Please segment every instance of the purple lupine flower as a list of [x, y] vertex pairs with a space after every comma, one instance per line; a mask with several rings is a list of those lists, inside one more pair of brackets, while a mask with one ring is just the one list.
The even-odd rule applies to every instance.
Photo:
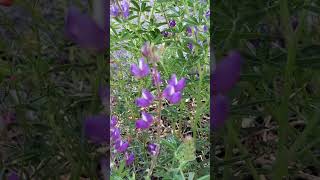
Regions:
[[208, 10], [205, 15], [207, 19], [208, 18], [210, 17], [210, 10]]
[[111, 128], [110, 130], [111, 136], [111, 140], [116, 141], [119, 139], [120, 139], [121, 135], [120, 134], [120, 129], [118, 128]]
[[241, 55], [237, 52], [233, 51], [235, 52], [232, 52], [217, 65], [216, 69], [213, 73], [213, 83], [214, 81], [213, 87], [214, 93], [217, 94], [219, 93], [224, 94], [230, 90], [236, 83], [239, 80], [240, 76], [242, 61]]
[[79, 9], [74, 7], [69, 7], [67, 15], [65, 19], [65, 33], [66, 35], [69, 39], [83, 48], [90, 49], [100, 52], [104, 52], [107, 48], [107, 42], [106, 44], [107, 37], [106, 32], [103, 27], [101, 27], [95, 22], [93, 18], [86, 14], [82, 14]]
[[144, 58], [140, 58], [139, 60], [139, 64], [138, 65], [134, 64], [131, 65], [131, 72], [133, 75], [134, 76], [138, 78], [142, 78], [148, 75], [149, 73], [149, 67], [147, 63], [146, 64]]
[[136, 101], [136, 105], [140, 107], [147, 107], [153, 102], [154, 98], [154, 97], [148, 90], [144, 89], [142, 91], [142, 96], [141, 98], [137, 98]]
[[184, 88], [186, 84], [186, 80], [185, 78], [181, 78], [178, 82], [177, 76], [176, 78], [176, 74], [172, 74], [171, 78], [168, 82], [168, 84], [172, 85], [175, 89], [175, 91], [182, 91]]
[[157, 153], [158, 149], [157, 151], [157, 145], [153, 143], [149, 143], [151, 144], [148, 144], [148, 152], [153, 156], [157, 155], [158, 151]]
[[94, 116], [90, 116], [85, 119], [84, 126], [84, 130], [86, 137], [94, 143], [99, 144], [100, 144], [107, 141], [109, 139], [108, 128], [108, 118], [104, 115], [98, 115]]
[[7, 179], [8, 180], [19, 180], [20, 178], [16, 172], [12, 171], [8, 174]]
[[192, 35], [192, 31], [191, 27], [187, 27], [186, 30], [187, 35], [190, 36]]
[[170, 103], [175, 104], [179, 103], [182, 97], [182, 95], [180, 91], [176, 91], [174, 86], [169, 84], [163, 92], [163, 97], [165, 97]]
[[119, 14], [119, 7], [117, 5], [113, 4], [112, 4], [110, 8], [110, 12], [112, 16], [117, 17]]
[[212, 108], [213, 119], [211, 122], [212, 127], [217, 128], [221, 127], [224, 123], [224, 122], [227, 118], [229, 111], [229, 102], [227, 97], [220, 94], [216, 96], [213, 96], [213, 110]]
[[127, 0], [123, 0], [121, 3], [121, 7], [123, 12], [123, 16], [126, 18], [128, 18], [130, 13], [129, 10], [129, 2]]
[[135, 157], [133, 153], [129, 154], [126, 152], [125, 154], [126, 164], [127, 166], [131, 165], [134, 161]]
[[165, 31], [164, 30], [161, 34], [165, 37], [168, 37], [169, 36], [169, 32]]
[[163, 84], [162, 83], [161, 77], [159, 71], [155, 70], [157, 69], [152, 68], [152, 73], [153, 77], [152, 75], [152, 81], [154, 86], [159, 85]]
[[116, 116], [112, 116], [111, 119], [110, 123], [110, 127], [113, 128], [117, 125], [117, 122], [118, 120]]
[[116, 149], [118, 153], [122, 153], [122, 152], [126, 151], [129, 146], [129, 143], [128, 142], [121, 139], [118, 139], [115, 144], [115, 149]]
[[205, 24], [203, 27], [203, 31], [206, 32], [208, 31], [208, 28]]
[[171, 27], [175, 27], [176, 23], [175, 20], [169, 20], [169, 26]]
[[193, 46], [192, 42], [189, 42], [187, 45], [188, 48], [191, 52], [193, 50]]
[[148, 129], [151, 125], [153, 123], [153, 119], [152, 115], [149, 114], [143, 111], [142, 113], [141, 111], [141, 114], [142, 118], [136, 121], [136, 128], [139, 129]]
[[150, 56], [152, 52], [152, 50], [149, 42], [147, 42], [142, 46], [141, 51], [142, 55], [147, 58], [150, 57]]

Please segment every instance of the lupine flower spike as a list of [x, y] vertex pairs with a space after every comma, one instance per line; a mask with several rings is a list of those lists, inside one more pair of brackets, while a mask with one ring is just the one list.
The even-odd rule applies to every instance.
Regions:
[[131, 71], [132, 75], [136, 77], [137, 78], [142, 78], [148, 75], [149, 73], [149, 67], [147, 63], [146, 64], [144, 58], [140, 58], [139, 60], [139, 64], [138, 65], [134, 64], [131, 65]]
[[148, 90], [144, 89], [142, 91], [142, 97], [137, 99], [136, 100], [136, 105], [140, 107], [147, 107], [153, 102], [154, 98], [154, 97]]

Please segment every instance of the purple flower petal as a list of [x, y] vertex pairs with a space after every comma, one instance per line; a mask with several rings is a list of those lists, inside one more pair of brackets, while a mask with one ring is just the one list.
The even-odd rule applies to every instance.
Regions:
[[111, 130], [110, 128], [111, 138], [114, 142], [115, 141], [117, 140], [121, 137], [120, 133], [120, 129], [118, 128], [112, 128]]
[[219, 93], [224, 94], [232, 88], [240, 78], [240, 74], [242, 62], [242, 59], [239, 53], [235, 52], [232, 52], [224, 59], [218, 64], [215, 71], [213, 72], [212, 76], [213, 83], [211, 83], [214, 95]]
[[112, 16], [117, 17], [119, 14], [119, 9], [117, 5], [113, 4], [112, 4], [110, 8], [110, 12]]
[[222, 126], [227, 118], [229, 111], [229, 102], [227, 97], [219, 94], [219, 95], [213, 97], [212, 101], [213, 107], [211, 110], [212, 111], [211, 114], [212, 114], [211, 125], [214, 128], [218, 128]]
[[183, 78], [182, 79], [181, 78], [175, 86], [175, 91], [182, 91], [184, 88], [186, 84], [186, 80], [187, 79]]
[[65, 31], [66, 35], [69, 39], [83, 48], [95, 50], [101, 52], [105, 51], [107, 48], [107, 44], [106, 42], [107, 38], [106, 31], [95, 22], [89, 15], [80, 13], [80, 10], [74, 7], [70, 7], [68, 11], [67, 15], [65, 19]]
[[135, 123], [137, 129], [148, 129], [150, 126], [151, 125], [147, 122], [141, 119], [140, 119], [136, 121], [136, 125]]
[[123, 0], [121, 3], [122, 10], [123, 12], [123, 16], [126, 18], [128, 18], [129, 14], [130, 16], [129, 7], [129, 2], [127, 0]]
[[178, 82], [176, 75], [177, 74], [173, 74], [172, 73], [171, 78], [168, 82], [168, 84], [173, 85], [171, 86], [175, 86]]
[[176, 23], [175, 20], [169, 20], [169, 26], [171, 27], [175, 27]]
[[151, 124], [153, 122], [153, 118], [152, 115], [149, 114], [143, 111], [141, 114], [142, 118], [142, 120], [143, 120], [148, 123]]
[[148, 151], [151, 155], [155, 156], [157, 153], [157, 145], [153, 143], [149, 143], [151, 144], [148, 144]]
[[149, 71], [149, 67], [147, 63], [145, 63], [144, 58], [140, 58], [139, 63], [139, 67], [141, 74], [142, 77], [144, 77], [148, 75], [150, 70]]
[[128, 166], [132, 164], [135, 158], [133, 153], [130, 154], [130, 156], [127, 152], [125, 155], [126, 163], [127, 167]]
[[133, 76], [140, 77], [140, 70], [136, 64], [132, 64], [130, 69]]
[[144, 89], [142, 91], [142, 98], [143, 98], [151, 102], [154, 100], [154, 97], [148, 90]]
[[121, 140], [118, 140], [115, 144], [115, 148], [117, 151], [117, 152], [121, 153], [125, 151], [126, 151], [129, 146], [129, 143], [126, 141], [124, 141], [120, 139]]
[[108, 126], [108, 121], [109, 121], [107, 117], [103, 115], [98, 115], [94, 116], [90, 116], [85, 119], [84, 126], [84, 130], [86, 137], [90, 140], [95, 143], [100, 144], [107, 141], [109, 139]]
[[175, 104], [179, 103], [182, 97], [181, 92], [179, 91], [174, 93], [168, 98], [170, 99], [168, 99], [170, 103]]
[[174, 92], [175, 94], [174, 86], [173, 86], [169, 84], [164, 90], [162, 96], [168, 99], [169, 97], [170, 99], [170, 97]]
[[152, 103], [146, 99], [142, 98], [138, 98], [137, 100], [136, 98], [136, 105], [139, 107], [147, 107]]

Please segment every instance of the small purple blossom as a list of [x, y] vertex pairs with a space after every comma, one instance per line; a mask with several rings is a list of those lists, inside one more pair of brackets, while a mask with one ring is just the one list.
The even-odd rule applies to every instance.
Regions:
[[207, 19], [208, 18], [210, 17], [210, 10], [208, 10], [205, 15]]
[[129, 143], [128, 142], [121, 139], [118, 139], [115, 144], [115, 149], [116, 149], [118, 153], [122, 153], [122, 152], [126, 151], [129, 146]]
[[172, 85], [173, 87], [174, 85], [175, 91], [182, 91], [184, 88], [186, 84], [186, 80], [185, 78], [181, 78], [178, 82], [177, 76], [176, 78], [176, 74], [172, 74], [171, 78], [168, 82], [168, 84]]
[[144, 58], [140, 58], [139, 60], [139, 64], [138, 65], [134, 64], [131, 65], [131, 73], [137, 78], [142, 78], [148, 75], [149, 73], [149, 67], [147, 63], [146, 64]]
[[175, 20], [169, 20], [169, 26], [171, 27], [175, 27], [176, 23]]
[[68, 10], [67, 15], [65, 19], [65, 33], [66, 35], [69, 39], [83, 48], [90, 49], [100, 52], [104, 52], [107, 48], [107, 42], [106, 44], [107, 37], [106, 32], [103, 27], [101, 27], [95, 22], [93, 18], [86, 14], [82, 14], [79, 9], [74, 7], [70, 7]]
[[120, 129], [118, 128], [111, 128], [110, 130], [111, 136], [111, 140], [116, 141], [121, 138], [120, 131]]
[[135, 157], [133, 153], [129, 154], [126, 152], [125, 155], [126, 164], [127, 166], [131, 165], [134, 161]]
[[149, 143], [151, 144], [148, 144], [148, 152], [153, 156], [157, 155], [158, 151], [157, 153], [158, 149], [157, 151], [157, 145], [153, 143]]
[[93, 143], [100, 144], [107, 141], [109, 139], [108, 128], [108, 118], [104, 115], [98, 115], [94, 116], [90, 116], [85, 119], [84, 126], [84, 130], [86, 137], [88, 137]]
[[192, 42], [189, 42], [187, 45], [188, 48], [191, 52], [193, 50], [193, 46]]
[[203, 31], [206, 32], [208, 31], [208, 28], [205, 24], [203, 27]]
[[191, 27], [187, 27], [186, 30], [187, 35], [190, 36], [192, 35], [192, 31]]
[[119, 7], [117, 5], [113, 4], [112, 4], [110, 8], [110, 12], [112, 16], [117, 17], [119, 14]]
[[143, 111], [142, 113], [141, 111], [141, 114], [142, 118], [136, 121], [136, 128], [139, 129], [148, 129], [151, 125], [153, 123], [153, 119], [152, 115], [149, 114]]
[[136, 105], [140, 107], [147, 107], [153, 102], [154, 98], [154, 97], [148, 90], [144, 89], [142, 91], [142, 96], [141, 98], [137, 98], [136, 101]]
[[126, 18], [128, 18], [130, 13], [129, 10], [129, 2], [127, 0], [123, 0], [121, 3], [121, 7], [123, 12], [123, 16]]
[[165, 31], [164, 30], [161, 34], [165, 37], [168, 37], [169, 36], [169, 32]]
[[152, 68], [152, 78], [153, 84], [154, 86], [159, 85], [163, 84], [162, 83], [161, 77], [159, 71], [155, 70], [157, 69]]

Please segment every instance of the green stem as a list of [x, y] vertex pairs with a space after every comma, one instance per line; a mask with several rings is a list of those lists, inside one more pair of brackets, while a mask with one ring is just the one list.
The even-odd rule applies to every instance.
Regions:
[[289, 108], [289, 100], [291, 92], [292, 79], [291, 78], [293, 75], [295, 65], [296, 57], [296, 37], [291, 26], [290, 19], [290, 15], [287, 0], [280, 0], [280, 12], [281, 24], [284, 31], [286, 42], [288, 55], [287, 53], [287, 62], [285, 70], [284, 79], [285, 80], [283, 96], [282, 95], [279, 111], [277, 112], [277, 116], [279, 124], [279, 131], [278, 129], [279, 137], [278, 150], [277, 154], [277, 158], [275, 166], [275, 170], [274, 179], [281, 180], [288, 175], [288, 165], [289, 157], [288, 159], [289, 151], [286, 146], [288, 139], [288, 134], [289, 124], [288, 120]]

